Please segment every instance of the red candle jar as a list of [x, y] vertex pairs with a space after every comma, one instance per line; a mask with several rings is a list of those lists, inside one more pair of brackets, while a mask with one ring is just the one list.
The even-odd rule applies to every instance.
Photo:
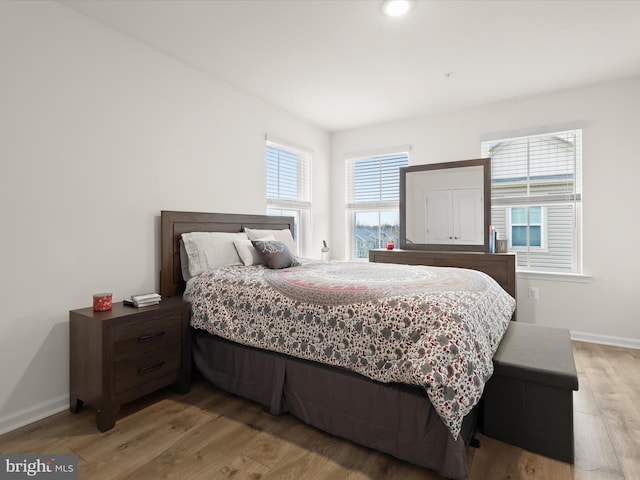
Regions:
[[112, 293], [99, 293], [93, 295], [93, 312], [100, 312], [112, 310]]
[[388, 251], [389, 250], [393, 250], [394, 248], [394, 242], [388, 242], [386, 247]]

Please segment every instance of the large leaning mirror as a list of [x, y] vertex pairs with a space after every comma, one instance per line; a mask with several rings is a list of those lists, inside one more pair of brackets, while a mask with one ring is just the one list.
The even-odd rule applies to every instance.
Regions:
[[400, 245], [402, 249], [451, 251], [468, 251], [489, 252], [488, 234], [489, 230], [491, 201], [490, 191], [490, 158], [410, 166], [400, 168]]

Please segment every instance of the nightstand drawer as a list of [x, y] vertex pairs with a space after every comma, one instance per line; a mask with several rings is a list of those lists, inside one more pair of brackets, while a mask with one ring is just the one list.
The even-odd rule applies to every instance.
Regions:
[[146, 383], [152, 380], [175, 372], [176, 374], [181, 368], [181, 353], [179, 349], [171, 351], [164, 349], [157, 349], [135, 358], [115, 362], [114, 367], [115, 393], [118, 394], [124, 391]]
[[180, 348], [182, 340], [182, 318], [179, 314], [171, 313], [163, 316], [158, 316], [144, 320], [136, 320], [118, 325], [114, 329], [115, 342], [114, 343], [114, 355], [116, 360], [126, 357], [133, 356], [161, 347], [166, 347], [170, 350], [173, 346], [177, 352]]

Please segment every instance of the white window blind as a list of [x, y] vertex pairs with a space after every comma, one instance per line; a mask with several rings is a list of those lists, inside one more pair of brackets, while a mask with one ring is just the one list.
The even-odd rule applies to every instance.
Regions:
[[267, 141], [266, 152], [267, 176], [267, 204], [282, 207], [310, 208], [311, 204], [311, 153], [299, 150], [269, 141]]
[[348, 208], [354, 208], [364, 205], [371, 208], [397, 207], [399, 202], [399, 168], [408, 165], [408, 153], [403, 153], [375, 157], [351, 159], [347, 160], [347, 190]]
[[580, 129], [560, 132], [482, 142], [482, 157], [491, 157], [492, 177], [491, 190], [492, 222], [501, 237], [509, 240], [510, 249], [516, 252], [518, 268], [541, 271], [581, 273], [581, 243], [582, 159], [581, 151], [582, 133]]

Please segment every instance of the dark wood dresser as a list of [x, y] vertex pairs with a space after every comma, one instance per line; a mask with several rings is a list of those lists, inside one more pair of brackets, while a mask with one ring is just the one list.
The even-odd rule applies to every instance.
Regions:
[[175, 383], [183, 394], [190, 390], [190, 304], [178, 298], [164, 298], [159, 305], [137, 308], [114, 303], [111, 311], [94, 312], [92, 308], [73, 310], [69, 312], [70, 342], [70, 410], [74, 413], [79, 412], [85, 402], [94, 406], [97, 413], [97, 426], [100, 431], [106, 431], [113, 427], [121, 405], [166, 386]]
[[480, 252], [442, 252], [415, 250], [395, 250], [375, 249], [369, 251], [369, 262], [388, 263], [466, 268], [484, 272], [496, 280], [512, 297], [516, 298], [515, 254], [492, 254]]

